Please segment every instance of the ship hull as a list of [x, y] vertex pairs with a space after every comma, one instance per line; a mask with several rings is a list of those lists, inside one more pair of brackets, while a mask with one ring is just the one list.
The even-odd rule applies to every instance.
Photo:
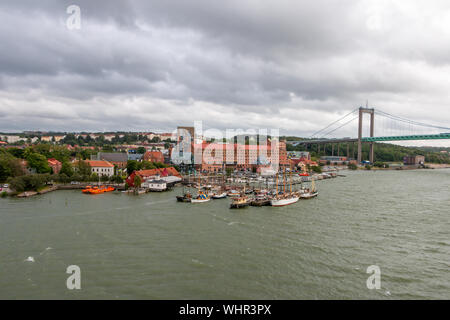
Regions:
[[202, 203], [207, 202], [211, 200], [211, 198], [207, 198], [209, 199], [193, 199], [189, 202], [194, 203]]
[[303, 194], [299, 197], [302, 199], [310, 199], [318, 196], [318, 192], [313, 192], [315, 193], [309, 193]]
[[222, 199], [227, 197], [227, 193], [221, 193], [223, 194], [213, 195], [212, 198], [215, 199]]
[[281, 199], [277, 199], [271, 200], [271, 206], [278, 207], [290, 205], [295, 203], [298, 202], [299, 198], [300, 197], [291, 197], [293, 198]]

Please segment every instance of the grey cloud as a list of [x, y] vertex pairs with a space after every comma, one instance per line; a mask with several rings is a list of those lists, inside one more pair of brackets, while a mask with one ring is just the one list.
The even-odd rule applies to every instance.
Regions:
[[[440, 97], [442, 106], [450, 102], [447, 93], [450, 44], [449, 5], [445, 0], [424, 5], [420, 0], [397, 4], [370, 0], [318, 1], [244, 1], [232, 0], [223, 2], [195, 0], [109, 1], [76, 1], [82, 11], [82, 30], [70, 31], [65, 28], [66, 8], [72, 1], [46, 1], [3, 1], [0, 5], [0, 41], [2, 48], [0, 55], [0, 122], [1, 128], [26, 129], [30, 126], [49, 127], [85, 128], [106, 127], [110, 129], [140, 128], [153, 126], [168, 128], [188, 119], [201, 118], [218, 127], [246, 125], [284, 126], [288, 132], [310, 133], [326, 124], [329, 119], [354, 108], [368, 99], [401, 114], [415, 108], [417, 116], [439, 121], [432, 112], [424, 114], [420, 108], [425, 104], [437, 114], [442, 107], [427, 96]], [[38, 111], [43, 100], [51, 106], [48, 112], [27, 113], [28, 107]], [[64, 122], [54, 113], [60, 107], [70, 111]], [[97, 114], [90, 112], [95, 107], [111, 110]], [[14, 113], [7, 110], [15, 104], [19, 111]], [[321, 111], [328, 116], [316, 117], [316, 111]], [[314, 118], [304, 120], [302, 113]]]

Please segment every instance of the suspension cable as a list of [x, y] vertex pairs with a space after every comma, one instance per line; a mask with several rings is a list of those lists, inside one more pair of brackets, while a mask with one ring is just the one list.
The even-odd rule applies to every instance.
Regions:
[[328, 132], [321, 137], [322, 138], [323, 138], [332, 133], [345, 126], [356, 119], [359, 118], [359, 115], [346, 122], [340, 126]]
[[407, 119], [402, 117], [396, 116], [376, 109], [375, 112], [379, 115], [392, 119], [392, 120], [401, 122], [406, 123], [411, 125], [415, 125], [424, 127], [440, 129], [446, 130], [450, 130], [450, 128], [446, 127], [438, 126], [424, 123]]
[[359, 109], [357, 108], [353, 110], [352, 111], [341, 118], [331, 123], [322, 129], [312, 134], [309, 138], [311, 138], [320, 133], [331, 127], [331, 126], [344, 119], [355, 112], [355, 111]]

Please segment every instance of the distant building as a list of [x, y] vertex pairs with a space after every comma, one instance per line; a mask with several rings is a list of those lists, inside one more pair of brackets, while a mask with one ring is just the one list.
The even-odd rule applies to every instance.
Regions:
[[126, 153], [108, 153], [100, 152], [95, 156], [95, 155], [91, 156], [91, 160], [101, 160], [109, 162], [114, 165], [121, 169], [126, 168], [128, 159], [128, 154]]
[[421, 155], [418, 155], [414, 156], [405, 156], [403, 159], [404, 165], [423, 165], [425, 162], [425, 157]]
[[4, 136], [0, 136], [0, 140], [6, 141], [6, 142], [11, 144], [13, 143], [20, 142], [18, 141], [22, 140], [26, 141], [26, 139], [21, 137], [17, 135], [2, 135]]
[[144, 161], [157, 162], [164, 163], [164, 156], [162, 152], [160, 151], [148, 151], [143, 155], [143, 159]]
[[52, 170], [54, 174], [58, 174], [60, 171], [62, 167], [62, 163], [59, 161], [53, 158], [51, 158], [47, 160], [48, 164]]
[[173, 167], [169, 167], [165, 168], [161, 168], [145, 170], [134, 171], [126, 180], [126, 182], [130, 187], [134, 187], [134, 179], [137, 174], [141, 179], [144, 182], [148, 180], [157, 179], [157, 180], [161, 179], [166, 180], [166, 183], [175, 183], [182, 180], [179, 172]]
[[114, 165], [111, 163], [107, 161], [97, 160], [86, 160], [85, 162], [90, 165], [91, 169], [91, 173], [95, 173], [99, 176], [103, 176], [104, 175], [109, 176], [109, 177], [114, 175]]
[[141, 186], [150, 190], [150, 191], [154, 191], [158, 192], [165, 191], [167, 188], [167, 182], [161, 179], [157, 180], [158, 179], [150, 179], [146, 181], [145, 181]]
[[143, 154], [132, 153], [128, 153], [128, 160], [141, 161], [142, 161], [143, 157]]
[[349, 158], [340, 156], [322, 156], [319, 161], [321, 164], [325, 164], [329, 163], [332, 165], [336, 165], [334, 164], [341, 165], [348, 164], [352, 161]]
[[295, 158], [300, 159], [302, 158], [307, 160], [311, 160], [310, 152], [304, 151], [292, 151], [288, 152], [288, 158]]

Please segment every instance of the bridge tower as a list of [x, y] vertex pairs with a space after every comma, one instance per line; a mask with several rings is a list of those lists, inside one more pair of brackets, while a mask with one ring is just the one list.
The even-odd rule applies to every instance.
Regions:
[[[375, 109], [373, 108], [368, 108], [360, 107], [359, 110], [359, 114], [358, 135], [358, 153], [357, 157], [358, 163], [361, 163], [362, 159], [362, 135], [363, 121], [363, 117], [364, 113], [369, 113], [370, 115], [370, 137], [374, 137], [374, 121]], [[372, 164], [374, 161], [374, 143], [370, 142], [369, 160]]]

